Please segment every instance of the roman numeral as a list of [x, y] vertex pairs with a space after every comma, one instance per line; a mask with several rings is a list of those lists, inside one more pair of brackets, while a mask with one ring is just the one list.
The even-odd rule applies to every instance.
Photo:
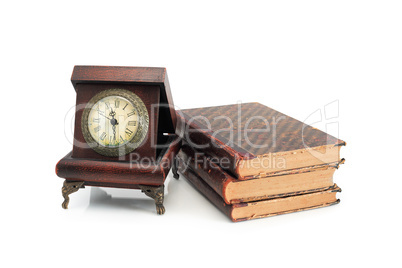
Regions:
[[106, 102], [105, 101], [106, 108], [109, 109], [110, 108], [110, 104]]
[[115, 100], [115, 108], [119, 108], [120, 100]]
[[133, 131], [129, 130], [131, 129], [126, 128], [125, 133], [129, 136], [131, 136], [133, 133]]
[[93, 118], [93, 122], [95, 123], [99, 123], [100, 119], [98, 118]]
[[103, 132], [100, 137], [101, 140], [104, 140], [105, 139], [107, 134], [104, 132]]
[[120, 140], [123, 144], [125, 141], [121, 135], [120, 136]]
[[126, 104], [123, 109], [124, 111], [125, 109], [126, 108], [128, 104]]
[[127, 117], [134, 115], [135, 114], [135, 110], [134, 110], [126, 115], [129, 116]]
[[129, 121], [128, 124], [130, 126], [136, 126], [137, 122], [138, 121]]
[[100, 130], [100, 126], [98, 126], [95, 128], [94, 129], [95, 132], [99, 132]]

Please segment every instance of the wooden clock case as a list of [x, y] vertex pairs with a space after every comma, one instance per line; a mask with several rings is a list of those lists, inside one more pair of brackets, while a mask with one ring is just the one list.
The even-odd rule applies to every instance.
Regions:
[[[140, 67], [81, 66], [75, 66], [71, 80], [77, 94], [73, 150], [58, 162], [56, 166], [56, 174], [65, 180], [62, 190], [64, 200], [62, 207], [67, 209], [70, 194], [85, 186], [95, 186], [136, 189], [140, 189], [148, 196], [154, 199], [158, 215], [166, 211], [163, 205], [164, 191], [164, 183], [169, 171], [173, 167], [174, 178], [178, 178], [177, 170], [175, 164], [175, 157], [180, 147], [180, 139], [175, 135], [176, 123], [176, 115], [167, 75], [165, 68]], [[122, 156], [110, 157], [99, 154], [89, 147], [84, 138], [81, 127], [81, 117], [86, 104], [95, 95], [104, 90], [117, 88], [131, 91], [141, 98], [145, 105], [149, 116], [149, 129], [145, 138], [141, 145], [132, 152]]]

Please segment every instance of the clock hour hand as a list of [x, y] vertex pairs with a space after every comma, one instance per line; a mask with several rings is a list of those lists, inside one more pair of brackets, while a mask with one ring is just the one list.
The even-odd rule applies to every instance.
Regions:
[[109, 119], [111, 124], [112, 124], [113, 128], [114, 130], [115, 128], [115, 126], [118, 125], [118, 122], [116, 118], [114, 118], [116, 114], [116, 112], [112, 110], [112, 108], [110, 108], [111, 110], [112, 111], [108, 114], [112, 117], [111, 119], [107, 118]]
[[111, 112], [109, 113], [110, 117], [111, 115], [113, 119], [116, 114], [115, 110], [114, 112], [113, 110], [110, 106]]

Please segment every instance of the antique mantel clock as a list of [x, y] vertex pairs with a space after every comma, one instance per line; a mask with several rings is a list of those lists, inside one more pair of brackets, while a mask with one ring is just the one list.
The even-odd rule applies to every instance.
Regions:
[[158, 215], [166, 212], [163, 205], [164, 193], [164, 182], [169, 171], [173, 165], [174, 177], [178, 177], [174, 163], [175, 156], [180, 146], [180, 141], [175, 134], [176, 122], [176, 115], [165, 68], [130, 67], [88, 66], [75, 66], [73, 72], [71, 80], [77, 94], [74, 135], [73, 150], [56, 164], [56, 174], [65, 179], [62, 189], [64, 200], [62, 207], [67, 209], [70, 194], [85, 186], [92, 186], [140, 189], [148, 196], [154, 199]]

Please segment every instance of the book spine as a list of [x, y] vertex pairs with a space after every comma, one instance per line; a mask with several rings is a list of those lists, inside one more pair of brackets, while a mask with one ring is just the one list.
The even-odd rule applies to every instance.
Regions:
[[177, 127], [178, 134], [182, 139], [192, 147], [196, 148], [197, 150], [206, 154], [213, 159], [217, 159], [220, 164], [223, 160], [226, 164], [220, 167], [234, 175], [234, 177], [239, 178], [239, 162], [243, 160], [253, 159], [255, 156], [240, 148], [234, 145], [229, 146], [229, 141], [227, 141], [218, 134], [214, 133], [209, 129], [198, 122], [196, 122], [186, 115], [177, 110], [177, 120], [178, 129]]
[[178, 155], [185, 167], [192, 169], [195, 173], [199, 176], [217, 193], [218, 193], [225, 202], [225, 203], [229, 204], [231, 203], [226, 194], [226, 189], [229, 183], [237, 180], [228, 173], [223, 170], [216, 164], [209, 159], [205, 154], [197, 152], [192, 148], [186, 144], [182, 146], [181, 150]]
[[218, 194], [192, 170], [186, 166], [180, 158], [178, 158], [178, 169], [181, 174], [202, 194], [212, 203], [233, 221], [238, 221], [233, 218], [232, 214], [233, 206], [226, 204]]

